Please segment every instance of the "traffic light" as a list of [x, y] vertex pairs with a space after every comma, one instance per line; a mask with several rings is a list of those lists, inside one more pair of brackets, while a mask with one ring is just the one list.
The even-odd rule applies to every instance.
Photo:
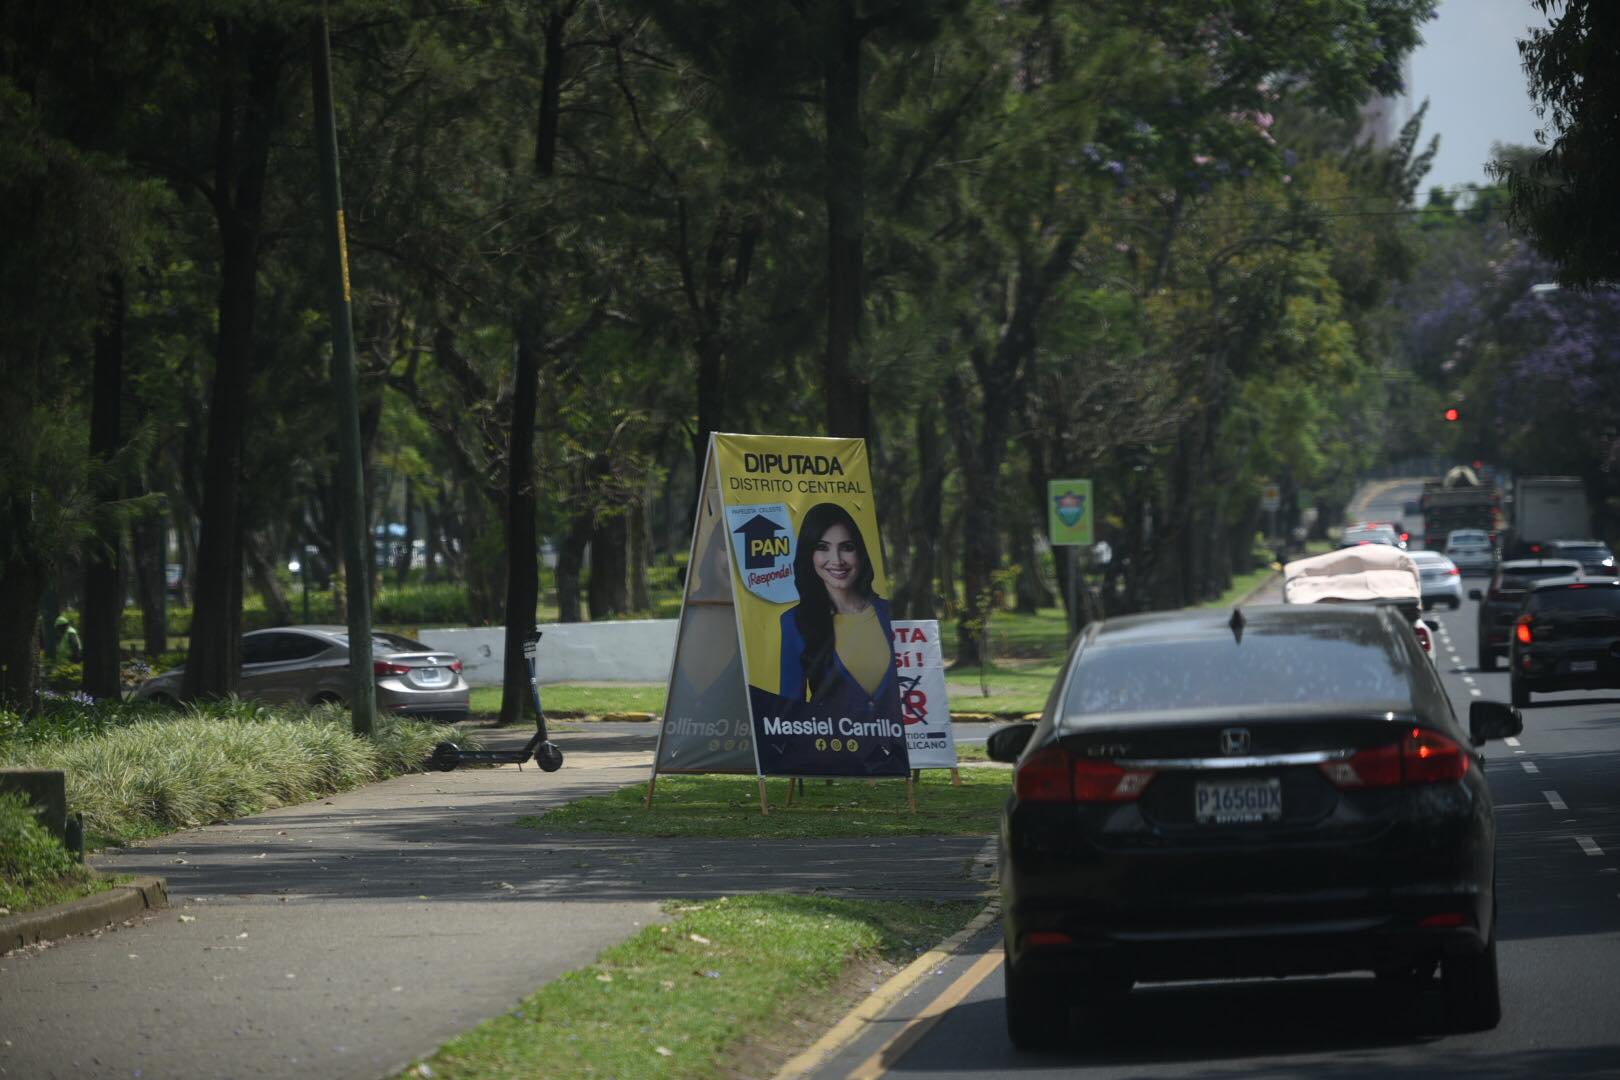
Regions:
[[1444, 413], [1444, 419], [1448, 422], [1456, 422], [1460, 420], [1460, 411], [1457, 407], [1453, 406], [1447, 408]]

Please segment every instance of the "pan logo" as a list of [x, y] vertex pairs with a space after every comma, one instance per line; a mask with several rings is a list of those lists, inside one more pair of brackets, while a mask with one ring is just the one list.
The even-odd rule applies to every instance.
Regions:
[[1239, 728], [1229, 728], [1221, 730], [1220, 737], [1220, 745], [1222, 753], [1228, 755], [1235, 755], [1247, 753], [1251, 746], [1250, 733], [1247, 729]]
[[743, 586], [761, 599], [778, 604], [791, 604], [799, 599], [793, 576], [794, 539], [791, 527], [791, 516], [785, 503], [759, 505], [727, 506], [726, 511], [738, 575]]

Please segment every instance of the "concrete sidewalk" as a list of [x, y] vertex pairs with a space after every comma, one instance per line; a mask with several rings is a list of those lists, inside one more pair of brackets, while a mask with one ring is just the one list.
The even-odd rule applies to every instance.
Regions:
[[[179, 834], [93, 858], [99, 870], [165, 876], [173, 906], [111, 931], [0, 956], [0, 1077], [379, 1077], [391, 1075], [447, 1040], [662, 917], [660, 900], [770, 891], [869, 897], [977, 898], [985, 895], [984, 837], [752, 842], [549, 835], [516, 827], [515, 820], [549, 806], [646, 779], [655, 734], [559, 733], [568, 761], [557, 774], [508, 767], [407, 776], [317, 802]], [[496, 732], [489, 742], [521, 741], [527, 732]]]

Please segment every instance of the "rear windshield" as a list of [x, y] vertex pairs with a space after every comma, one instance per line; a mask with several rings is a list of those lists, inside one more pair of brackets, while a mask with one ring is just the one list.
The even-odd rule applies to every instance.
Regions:
[[1524, 591], [1533, 582], [1555, 577], [1571, 576], [1580, 572], [1577, 564], [1550, 564], [1542, 567], [1507, 570], [1503, 572], [1499, 588], [1501, 592]]
[[1109, 643], [1106, 637], [1085, 648], [1078, 657], [1065, 702], [1066, 717], [1227, 707], [1411, 701], [1410, 664], [1382, 622], [1368, 621], [1353, 627], [1340, 619], [1321, 623], [1297, 622], [1287, 627], [1250, 626], [1239, 643], [1229, 634], [1199, 633], [1177, 638]]
[[1553, 588], [1536, 592], [1531, 599], [1531, 606], [1539, 612], [1558, 611], [1620, 611], [1620, 587], [1573, 586], [1566, 588]]
[[1558, 554], [1585, 561], [1598, 561], [1613, 556], [1606, 546], [1591, 545], [1589, 546], [1559, 546]]
[[1479, 536], [1467, 536], [1463, 537], [1453, 536], [1448, 542], [1448, 546], [1452, 548], [1472, 548], [1489, 546], [1486, 538]]

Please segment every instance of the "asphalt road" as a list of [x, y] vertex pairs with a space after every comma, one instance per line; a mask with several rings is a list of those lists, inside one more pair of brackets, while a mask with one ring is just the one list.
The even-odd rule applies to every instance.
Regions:
[[[1517, 745], [1489, 744], [1485, 765], [1497, 807], [1502, 1023], [1495, 1031], [1462, 1036], [1436, 1034], [1437, 1001], [1391, 995], [1369, 976], [1210, 983], [1138, 988], [1116, 1013], [1077, 1017], [1068, 1049], [1054, 1054], [1015, 1053], [1005, 1035], [999, 927], [992, 927], [816, 1076], [971, 1077], [1011, 1074], [1030, 1077], [1370, 1077], [1456, 1075], [1479, 1077], [1620, 1076], [1620, 782], [1620, 692], [1573, 692], [1538, 697], [1525, 712], [1525, 730]], [[1465, 601], [1460, 611], [1436, 613], [1442, 679], [1460, 716], [1474, 700], [1508, 700], [1507, 674], [1474, 670], [1477, 604]], [[948, 989], [959, 998], [909, 1050], [879, 1052]]]

